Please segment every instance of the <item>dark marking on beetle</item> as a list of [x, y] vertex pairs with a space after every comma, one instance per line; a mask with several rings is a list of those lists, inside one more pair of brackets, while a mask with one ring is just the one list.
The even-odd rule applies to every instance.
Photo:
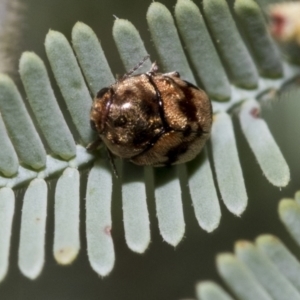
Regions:
[[122, 97], [122, 98], [129, 99], [135, 96], [135, 94], [131, 89], [127, 89], [123, 92]]
[[90, 120], [90, 124], [91, 128], [93, 131], [97, 131], [96, 125], [94, 121], [92, 120]]
[[133, 144], [137, 146], [140, 145], [144, 144], [145, 143], [149, 140], [149, 135], [150, 137], [152, 132], [149, 132], [149, 130], [143, 130], [145, 131], [140, 131], [135, 133], [134, 137], [132, 143], [133, 141]]
[[125, 116], [121, 115], [122, 116], [118, 116], [118, 118], [113, 121], [113, 125], [116, 127], [120, 127], [124, 126], [127, 122], [127, 118]]
[[113, 89], [111, 88], [109, 89], [108, 89], [111, 93], [111, 97], [109, 99], [106, 104], [106, 110], [105, 108], [103, 116], [102, 118], [101, 129], [99, 131], [100, 135], [104, 130], [104, 129], [108, 116], [110, 112], [110, 108], [112, 104], [115, 93]]
[[157, 102], [159, 106], [159, 113], [162, 123], [163, 126], [165, 130], [165, 132], [168, 132], [170, 129], [170, 127], [165, 117], [163, 102], [161, 96], [161, 94], [157, 87], [152, 78], [152, 75], [146, 73], [147, 77], [148, 77], [149, 81], [153, 87], [155, 91], [156, 95], [155, 94], [155, 99]]
[[177, 161], [179, 156], [185, 153], [188, 149], [189, 144], [183, 143], [169, 150], [166, 155], [168, 158], [168, 162], [167, 160], [166, 165], [170, 165]]
[[187, 81], [183, 80], [187, 85], [187, 87], [193, 88], [197, 90], [200, 90], [199, 87], [198, 87], [191, 83]]
[[186, 116], [187, 116], [188, 120], [193, 122], [197, 122], [197, 113], [196, 115], [197, 109], [195, 105], [192, 101], [193, 95], [188, 88], [182, 88], [182, 90], [185, 96], [185, 98], [180, 100], [178, 103], [178, 106], [182, 113]]
[[154, 136], [147, 144], [145, 148], [142, 152], [137, 155], [131, 157], [131, 159], [133, 159], [139, 156], [144, 154], [152, 148], [157, 142], [160, 138], [161, 137], [166, 133], [163, 128], [159, 133]]
[[186, 137], [190, 136], [191, 132], [192, 134], [192, 129], [190, 125], [186, 125], [184, 129], [183, 130], [183, 136]]
[[111, 88], [106, 87], [104, 88], [103, 88], [97, 93], [96, 97], [98, 98], [102, 98], [106, 92], [107, 93], [110, 89]]
[[151, 104], [150, 101], [142, 100], [142, 102], [140, 104], [140, 108], [143, 113], [148, 116], [149, 116], [149, 120], [152, 116], [155, 116], [156, 114], [155, 107], [153, 106], [157, 105], [156, 100], [157, 99], [152, 99], [154, 100]]
[[198, 127], [196, 136], [199, 137], [200, 137], [204, 134], [207, 134], [209, 132], [204, 131], [200, 125]]

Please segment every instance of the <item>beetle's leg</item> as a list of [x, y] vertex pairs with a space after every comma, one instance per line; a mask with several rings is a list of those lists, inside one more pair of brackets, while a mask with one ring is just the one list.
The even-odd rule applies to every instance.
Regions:
[[96, 150], [102, 143], [102, 140], [99, 138], [94, 141], [88, 144], [86, 147], [87, 150], [90, 151]]
[[108, 155], [109, 160], [114, 174], [116, 178], [119, 178], [115, 163], [114, 158], [114, 156], [112, 152], [106, 147], [106, 148]]

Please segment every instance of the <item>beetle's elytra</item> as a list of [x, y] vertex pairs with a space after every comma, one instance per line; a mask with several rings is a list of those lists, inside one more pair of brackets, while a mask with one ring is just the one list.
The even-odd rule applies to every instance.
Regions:
[[212, 109], [210, 101], [205, 92], [192, 84], [180, 78], [177, 72], [163, 74], [159, 73], [157, 66], [154, 62], [149, 72], [138, 75], [127, 74], [109, 87], [104, 88], [99, 91], [93, 103], [91, 111], [91, 125], [98, 133], [100, 138], [112, 154], [130, 161], [138, 165], [164, 166], [182, 163], [192, 160], [202, 149], [210, 134], [212, 122]]

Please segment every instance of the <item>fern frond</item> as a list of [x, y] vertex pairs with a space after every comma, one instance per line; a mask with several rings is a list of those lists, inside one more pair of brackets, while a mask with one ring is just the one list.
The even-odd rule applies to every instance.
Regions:
[[[1, 216], [5, 223], [0, 234], [0, 269], [4, 278], [7, 267], [9, 240], [9, 232], [12, 216], [11, 207], [6, 204], [13, 199], [11, 189], [31, 181], [24, 199], [24, 212], [22, 216], [21, 241], [19, 253], [19, 267], [26, 276], [34, 279], [42, 269], [44, 253], [43, 225], [37, 226], [35, 220], [45, 221], [44, 206], [36, 207], [32, 214], [25, 213], [36, 201], [34, 190], [36, 184], [40, 185], [45, 197], [44, 180], [51, 176], [59, 177], [55, 195], [55, 222], [54, 257], [61, 264], [71, 263], [76, 257], [80, 249], [79, 230], [79, 178], [78, 167], [85, 167], [96, 161], [88, 177], [86, 193], [86, 231], [89, 259], [93, 269], [103, 277], [113, 269], [115, 256], [113, 242], [110, 233], [112, 225], [110, 208], [114, 179], [102, 154], [93, 154], [86, 151], [84, 147], [96, 138], [89, 125], [89, 113], [92, 101], [91, 94], [95, 95], [99, 89], [113, 83], [114, 79], [100, 44], [91, 28], [82, 23], [76, 23], [72, 32], [73, 49], [63, 34], [51, 30], [46, 37], [45, 46], [51, 68], [75, 126], [76, 133], [68, 128], [65, 116], [57, 104], [44, 64], [36, 54], [25, 52], [20, 61], [20, 72], [30, 106], [47, 143], [43, 144], [20, 94], [11, 79], [5, 75], [0, 75], [0, 111], [6, 127], [0, 122], [0, 136], [5, 143], [0, 150], [0, 170], [4, 176], [0, 177], [0, 199], [6, 213]], [[192, 66], [186, 56], [172, 15], [163, 4], [152, 2], [147, 13], [147, 19], [152, 38], [164, 71], [179, 71], [182, 77], [194, 83], [204, 86], [213, 101], [214, 119], [212, 134], [212, 150], [217, 181], [222, 198], [229, 211], [240, 216], [247, 206], [247, 195], [230, 115], [237, 108], [242, 129], [264, 174], [271, 183], [280, 187], [286, 186], [290, 178], [289, 168], [265, 122], [259, 118], [260, 105], [255, 99], [270, 89], [279, 89], [288, 81], [300, 74], [300, 69], [281, 60], [274, 45], [267, 32], [262, 13], [252, 0], [237, 0], [236, 11], [242, 18], [246, 39], [246, 43], [242, 39], [225, 0], [204, 0], [204, 18], [196, 5], [191, 0], [179, 0], [175, 8], [175, 17], [179, 31], [186, 45]], [[206, 150], [189, 164], [163, 169], [142, 168], [124, 162], [120, 168], [122, 174], [122, 195], [125, 236], [128, 247], [135, 252], [144, 253], [151, 240], [145, 188], [150, 185], [148, 178], [154, 178], [156, 210], [160, 232], [164, 240], [175, 247], [182, 239], [185, 232], [185, 224], [181, 192], [181, 179], [185, 179], [188, 183], [196, 217], [200, 226], [209, 233], [219, 226], [221, 215], [220, 207], [210, 161]], [[116, 18], [113, 29], [113, 36], [126, 70], [130, 69], [148, 53], [138, 32], [129, 21]], [[35, 254], [33, 261], [23, 262], [32, 247]], [[31, 246], [28, 231], [39, 236]], [[149, 60], [140, 71], [146, 71], [152, 64]], [[245, 44], [253, 45], [250, 53]], [[16, 153], [21, 165], [17, 166]], [[75, 144], [73, 136], [79, 137]], [[224, 147], [229, 154], [224, 155]], [[11, 165], [4, 161], [13, 161]]]
[[[253, 243], [244, 240], [236, 241], [234, 249], [234, 254], [230, 253], [222, 253], [217, 256], [216, 263], [219, 274], [234, 295], [240, 300], [261, 299], [275, 300], [280, 299], [300, 299], [300, 263], [298, 259], [278, 237], [268, 234], [264, 234], [257, 237]], [[300, 245], [300, 215], [299, 192], [297, 192], [294, 199], [282, 199], [278, 206], [279, 215], [280, 219], [297, 244]], [[214, 300], [232, 299], [222, 288], [213, 282], [209, 281], [205, 281], [197, 284], [196, 291], [198, 299], [205, 300], [215, 299]]]

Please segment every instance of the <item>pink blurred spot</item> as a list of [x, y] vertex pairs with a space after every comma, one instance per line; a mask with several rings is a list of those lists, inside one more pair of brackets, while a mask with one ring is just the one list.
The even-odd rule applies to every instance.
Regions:
[[285, 24], [285, 18], [282, 14], [278, 13], [274, 13], [271, 17], [271, 31], [274, 36], [279, 38], [282, 35]]
[[250, 111], [250, 115], [254, 118], [259, 118], [260, 116], [260, 111], [256, 106], [254, 109], [253, 107]]
[[105, 234], [109, 235], [110, 237], [111, 233], [111, 226], [106, 226], [104, 229]]

